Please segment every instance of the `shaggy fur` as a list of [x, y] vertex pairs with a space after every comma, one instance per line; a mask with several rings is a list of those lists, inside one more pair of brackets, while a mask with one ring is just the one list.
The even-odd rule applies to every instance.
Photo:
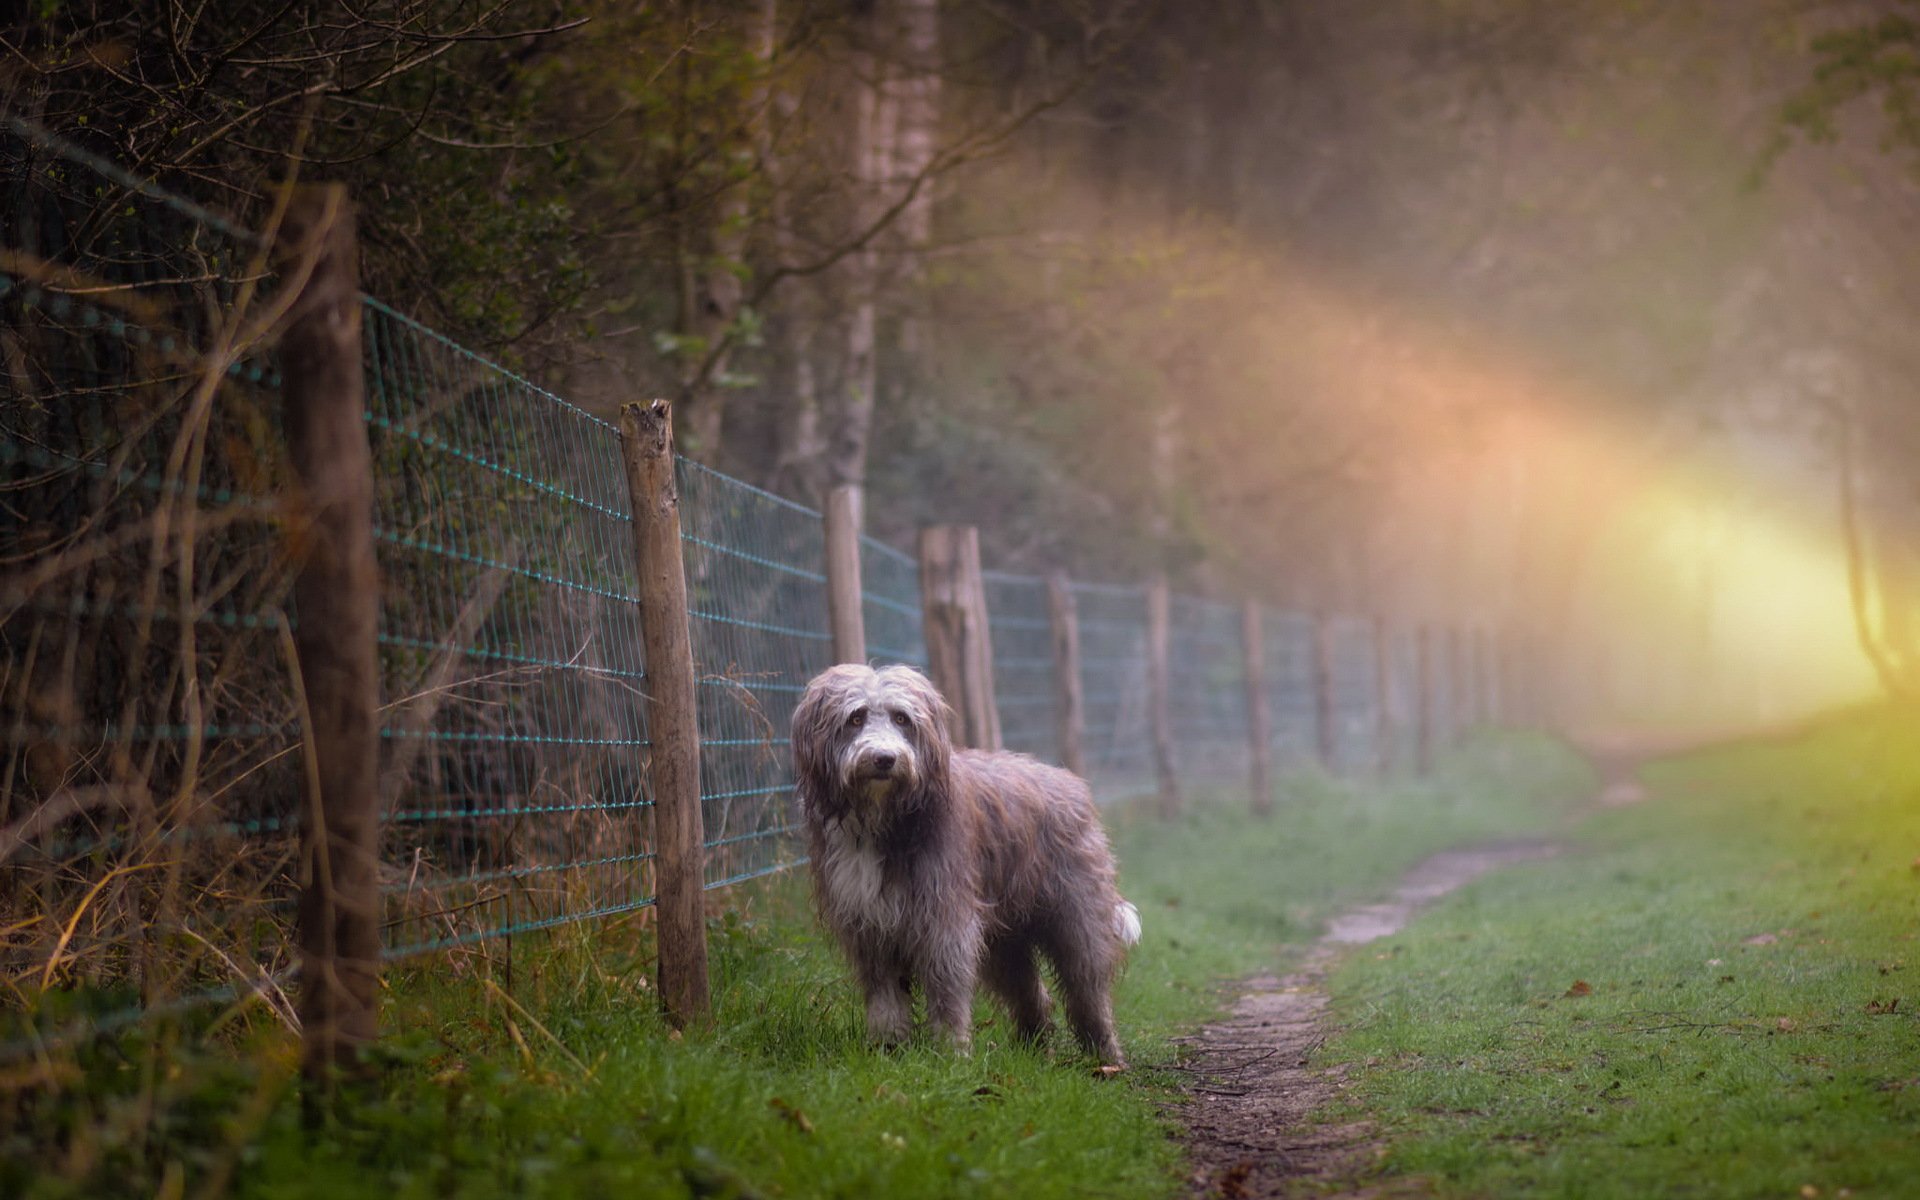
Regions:
[[955, 748], [950, 739], [952, 713], [929, 681], [911, 668], [840, 665], [814, 678], [793, 714], [793, 743], [818, 910], [848, 955], [865, 995], [868, 1037], [884, 1045], [898, 1044], [912, 1031], [912, 989], [920, 989], [928, 1023], [962, 1049], [968, 1045], [975, 982], [983, 982], [1006, 1004], [1021, 1036], [1036, 1040], [1050, 1028], [1050, 1000], [1035, 955], [1052, 963], [1070, 1025], [1086, 1051], [1111, 1065], [1124, 1062], [1113, 1028], [1109, 989], [1128, 945], [1139, 940], [1138, 913], [1114, 889], [1114, 863], [1087, 785], [1079, 777], [1022, 755]]

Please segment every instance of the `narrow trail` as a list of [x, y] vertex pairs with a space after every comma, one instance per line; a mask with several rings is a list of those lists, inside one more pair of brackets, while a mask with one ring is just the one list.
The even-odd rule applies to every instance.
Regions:
[[[1439, 898], [1500, 867], [1554, 857], [1563, 847], [1546, 841], [1511, 841], [1443, 852], [1420, 862], [1404, 877], [1391, 900], [1348, 910], [1335, 918], [1288, 975], [1250, 978], [1228, 1017], [1186, 1039], [1186, 1065], [1194, 1080], [1177, 1115], [1187, 1127], [1186, 1139], [1195, 1168], [1189, 1184], [1192, 1196], [1243, 1200], [1288, 1195], [1304, 1183], [1324, 1184], [1356, 1179], [1374, 1160], [1379, 1143], [1369, 1125], [1314, 1126], [1309, 1114], [1335, 1096], [1344, 1083], [1341, 1069], [1313, 1067], [1311, 1055], [1332, 1033], [1324, 981], [1344, 950], [1398, 933], [1415, 914]], [[1369, 1197], [1384, 1192], [1348, 1189], [1344, 1194]]]

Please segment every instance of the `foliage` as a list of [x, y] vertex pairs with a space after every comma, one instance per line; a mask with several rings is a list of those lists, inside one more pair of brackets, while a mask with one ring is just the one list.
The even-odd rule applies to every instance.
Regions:
[[1653, 798], [1637, 807], [1600, 813], [1582, 826], [1588, 852], [1482, 881], [1393, 939], [1353, 959], [1334, 979], [1336, 1009], [1351, 1028], [1324, 1055], [1351, 1071], [1353, 1105], [1376, 1115], [1390, 1144], [1385, 1173], [1420, 1178], [1443, 1195], [1636, 1197], [1672, 1193], [1678, 1180], [1696, 1196], [1895, 1194], [1907, 1191], [1919, 1160], [1911, 1134], [1920, 1112], [1920, 1057], [1913, 1034], [1914, 917], [1919, 913], [1920, 769], [1911, 709], [1852, 713], [1803, 740], [1734, 746], [1647, 769]]
[[1812, 43], [1815, 62], [1811, 81], [1789, 98], [1781, 111], [1784, 127], [1817, 143], [1832, 143], [1840, 137], [1838, 122], [1844, 109], [1862, 99], [1877, 99], [1883, 120], [1882, 148], [1914, 158], [1914, 167], [1920, 167], [1920, 5], [1911, 0], [1894, 0], [1890, 11], [1877, 19], [1819, 34]]

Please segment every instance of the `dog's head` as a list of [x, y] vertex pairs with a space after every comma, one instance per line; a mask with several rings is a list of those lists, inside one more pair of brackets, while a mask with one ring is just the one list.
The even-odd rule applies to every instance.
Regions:
[[838, 818], [852, 812], [867, 818], [881, 815], [886, 808], [945, 786], [950, 748], [951, 712], [931, 682], [912, 667], [890, 666], [876, 670], [861, 664], [844, 664], [827, 669], [810, 682], [793, 714], [792, 743], [804, 795], [826, 815]]

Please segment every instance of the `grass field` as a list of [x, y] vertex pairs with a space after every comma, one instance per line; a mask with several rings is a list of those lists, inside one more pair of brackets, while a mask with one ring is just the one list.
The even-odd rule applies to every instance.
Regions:
[[1562, 860], [1486, 878], [1392, 938], [1353, 957], [1333, 980], [1335, 1009], [1350, 1030], [1323, 1053], [1351, 1066], [1350, 1113], [1373, 1109], [1389, 1142], [1381, 1183], [1411, 1176], [1444, 1196], [1915, 1196], [1920, 1188], [1920, 849], [1920, 712], [1853, 713], [1794, 743], [1739, 745], [1650, 768], [1648, 803], [1594, 815], [1578, 829], [1583, 848]]
[[929, 1046], [882, 1054], [861, 1045], [859, 1006], [841, 963], [812, 924], [800, 879], [734, 895], [739, 910], [712, 922], [717, 1020], [710, 1029], [672, 1037], [655, 1016], [643, 935], [621, 927], [573, 930], [516, 944], [510, 991], [494, 955], [429, 959], [389, 973], [390, 1062], [382, 1085], [316, 1133], [302, 1126], [290, 1039], [257, 1019], [232, 1019], [210, 1048], [169, 1029], [98, 1045], [0, 1082], [0, 1194], [8, 1196], [190, 1195], [423, 1197], [430, 1196], [1167, 1196], [1182, 1170], [1163, 1110], [1173, 1083], [1174, 1038], [1219, 1007], [1222, 982], [1271, 964], [1284, 945], [1311, 937], [1331, 909], [1382, 890], [1410, 863], [1440, 846], [1555, 827], [1591, 787], [1582, 763], [1545, 740], [1503, 736], [1473, 742], [1427, 784], [1342, 784], [1311, 776], [1288, 780], [1272, 820], [1245, 817], [1236, 796], [1195, 804], [1192, 816], [1170, 825], [1124, 807], [1112, 814], [1125, 891], [1141, 908], [1147, 932], [1116, 997], [1122, 1036], [1136, 1069], [1104, 1080], [1057, 1041], [1050, 1056], [1011, 1045], [993, 1007], [982, 1001], [974, 1054], [961, 1059]]

